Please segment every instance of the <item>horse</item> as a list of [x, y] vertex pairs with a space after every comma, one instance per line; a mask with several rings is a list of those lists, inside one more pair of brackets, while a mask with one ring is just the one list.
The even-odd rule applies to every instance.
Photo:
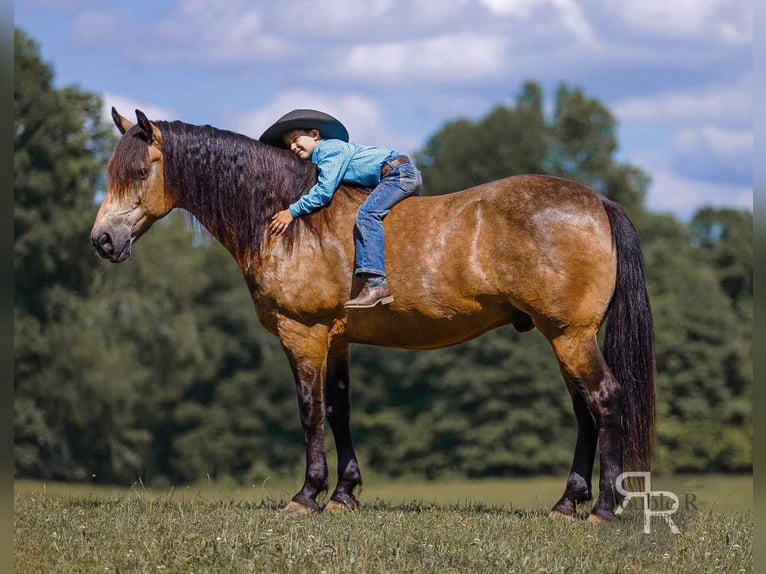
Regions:
[[[137, 109], [135, 124], [112, 109], [112, 117], [121, 135], [107, 167], [107, 189], [91, 230], [91, 240], [100, 257], [118, 264], [130, 257], [134, 243], [158, 220], [176, 208], [187, 211], [229, 251], [242, 271], [261, 325], [279, 339], [293, 373], [306, 451], [304, 484], [282, 511], [295, 515], [356, 510], [362, 477], [350, 429], [350, 344], [363, 344], [414, 350], [436, 349], [465, 342], [499, 326], [512, 324], [519, 331], [537, 330], [549, 341], [570, 395], [578, 430], [571, 468], [561, 498], [552, 506], [550, 517], [576, 519], [578, 505], [593, 502], [592, 479], [597, 446], [600, 464], [599, 491], [586, 520], [593, 523], [613, 523], [625, 491], [617, 485], [624, 471], [649, 471], [655, 445], [655, 379], [654, 336], [642, 254], [637, 230], [620, 205], [578, 182], [544, 175], [516, 175], [446, 195], [407, 197], [385, 219], [387, 269], [394, 302], [367, 309], [345, 309], [343, 303], [361, 289], [361, 282], [353, 277], [355, 214], [369, 190], [341, 184], [329, 206], [295, 220], [281, 236], [268, 233], [269, 217], [306, 193], [317, 180], [316, 166], [292, 154], [231, 131], [174, 121], [153, 121]], [[326, 420], [335, 439], [338, 465], [336, 486], [323, 508], [316, 498], [330, 491], [325, 446]], [[597, 337], [603, 326], [605, 331], [602, 353]]]

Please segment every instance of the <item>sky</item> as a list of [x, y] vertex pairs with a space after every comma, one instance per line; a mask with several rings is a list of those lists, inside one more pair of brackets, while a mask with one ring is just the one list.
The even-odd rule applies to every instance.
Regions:
[[499, 105], [512, 105], [526, 80], [542, 86], [549, 114], [556, 88], [563, 83], [606, 105], [618, 121], [618, 161], [639, 167], [651, 177], [646, 206], [656, 213], [671, 213], [686, 222], [703, 205], [753, 210], [753, 11], [752, 0], [579, 0], [292, 0], [284, 3], [271, 0], [16, 0], [13, 21], [40, 45], [42, 59], [53, 68], [56, 87], [75, 86], [103, 97], [105, 118], [112, 106], [131, 119], [137, 107], [151, 119], [206, 124], [257, 137], [280, 116], [294, 108], [316, 108], [336, 116], [348, 127], [352, 141], [415, 153], [448, 122], [458, 119], [480, 120]]

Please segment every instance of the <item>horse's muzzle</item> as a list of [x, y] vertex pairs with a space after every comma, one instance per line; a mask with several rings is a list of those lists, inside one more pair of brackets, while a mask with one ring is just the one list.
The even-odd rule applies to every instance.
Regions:
[[98, 254], [103, 258], [115, 263], [123, 261], [130, 256], [131, 241], [124, 242], [121, 249], [117, 252], [112, 236], [106, 232], [94, 232], [91, 236], [91, 240]]

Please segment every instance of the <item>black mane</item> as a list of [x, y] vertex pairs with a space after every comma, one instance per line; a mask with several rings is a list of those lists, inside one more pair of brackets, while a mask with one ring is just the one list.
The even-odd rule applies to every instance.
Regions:
[[[308, 191], [316, 181], [316, 167], [311, 163], [299, 159], [288, 151], [275, 148], [243, 135], [209, 126], [196, 126], [177, 121], [172, 122], [158, 121], [157, 125], [162, 133], [166, 184], [177, 194], [179, 206], [193, 213], [216, 236], [229, 238], [236, 253], [243, 254], [249, 251], [256, 253], [272, 215], [286, 207]], [[288, 229], [287, 240], [291, 239], [300, 225], [293, 224]], [[310, 226], [318, 224], [315, 218], [302, 218]]]

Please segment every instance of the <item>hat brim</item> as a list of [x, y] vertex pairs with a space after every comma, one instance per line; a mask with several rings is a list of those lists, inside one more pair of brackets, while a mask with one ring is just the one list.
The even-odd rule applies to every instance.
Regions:
[[293, 110], [279, 119], [260, 136], [259, 141], [276, 147], [289, 148], [283, 138], [287, 132], [298, 129], [317, 129], [323, 139], [337, 139], [348, 142], [349, 138], [348, 131], [342, 123], [330, 115], [314, 110]]

